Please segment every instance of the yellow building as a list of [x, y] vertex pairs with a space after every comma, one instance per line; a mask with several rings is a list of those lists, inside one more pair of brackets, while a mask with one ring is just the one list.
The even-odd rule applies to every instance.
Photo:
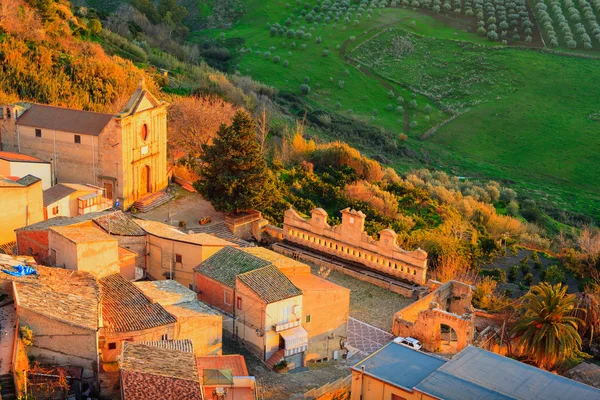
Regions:
[[42, 186], [42, 180], [31, 175], [28, 175], [14, 181], [10, 179], [0, 176], [0, 245], [16, 241], [16, 236], [14, 230], [23, 227], [39, 222], [44, 220]]
[[116, 115], [83, 111], [37, 104], [1, 107], [0, 129], [3, 133], [1, 139], [2, 149], [28, 155], [51, 162], [54, 182], [90, 184], [103, 188], [107, 199], [119, 202], [120, 206], [127, 208], [147, 194], [161, 191], [168, 184], [166, 147], [167, 135], [167, 103], [157, 100], [146, 88], [142, 79], [140, 85], [122, 112]]

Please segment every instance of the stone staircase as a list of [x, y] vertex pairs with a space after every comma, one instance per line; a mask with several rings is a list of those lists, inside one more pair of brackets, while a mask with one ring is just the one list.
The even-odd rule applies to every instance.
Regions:
[[274, 366], [284, 359], [285, 350], [281, 349], [280, 349], [271, 356], [266, 362], [267, 367], [272, 370]]
[[17, 398], [13, 378], [11, 374], [0, 375], [0, 384], [1, 388], [0, 393], [0, 400], [16, 400]]
[[134, 206], [137, 211], [143, 213], [147, 212], [159, 206], [168, 202], [173, 196], [162, 191], [147, 195], [135, 202]]

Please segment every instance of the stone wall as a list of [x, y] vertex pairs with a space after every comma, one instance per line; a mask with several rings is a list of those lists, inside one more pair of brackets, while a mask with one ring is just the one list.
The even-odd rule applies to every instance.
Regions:
[[283, 235], [285, 240], [314, 249], [319, 252], [331, 255], [361, 264], [368, 268], [412, 282], [423, 285], [426, 281], [427, 261], [427, 253], [420, 249], [413, 251], [407, 251], [397, 246], [397, 234], [389, 229], [385, 229], [380, 232], [380, 240], [374, 240], [364, 232], [365, 213], [348, 209], [342, 210], [342, 224], [332, 227], [327, 222], [328, 214], [322, 209], [318, 208], [311, 211], [311, 217], [308, 221], [291, 209], [287, 210], [284, 215]]
[[424, 349], [434, 352], [440, 350], [442, 341], [441, 334], [441, 325], [447, 325], [455, 331], [457, 338], [457, 352], [473, 342], [475, 330], [475, 314], [471, 306], [472, 292], [472, 286], [456, 281], [449, 281], [426, 296], [397, 312], [394, 316], [392, 330], [393, 334], [397, 336], [416, 338], [422, 342]]
[[289, 257], [297, 257], [297, 258], [315, 265], [328, 268], [360, 280], [388, 290], [406, 297], [411, 298], [418, 296], [418, 292], [413, 288], [396, 284], [392, 282], [388, 282], [349, 269], [305, 252], [295, 252], [276, 244], [272, 247], [274, 251]]

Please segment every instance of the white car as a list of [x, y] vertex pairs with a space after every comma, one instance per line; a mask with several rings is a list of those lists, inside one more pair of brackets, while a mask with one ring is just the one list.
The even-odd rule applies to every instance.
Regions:
[[394, 342], [403, 346], [411, 348], [416, 350], [420, 350], [422, 347], [422, 343], [416, 339], [409, 337], [404, 338], [402, 337], [398, 337], [393, 340]]

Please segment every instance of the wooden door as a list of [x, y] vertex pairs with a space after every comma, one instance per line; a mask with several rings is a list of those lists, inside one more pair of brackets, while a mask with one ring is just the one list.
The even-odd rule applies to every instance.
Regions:
[[148, 166], [144, 166], [141, 171], [140, 182], [139, 191], [140, 195], [142, 195], [151, 192], [150, 171], [150, 167]]
[[113, 199], [113, 184], [111, 183], [104, 183], [105, 195], [106, 199], [111, 200]]

